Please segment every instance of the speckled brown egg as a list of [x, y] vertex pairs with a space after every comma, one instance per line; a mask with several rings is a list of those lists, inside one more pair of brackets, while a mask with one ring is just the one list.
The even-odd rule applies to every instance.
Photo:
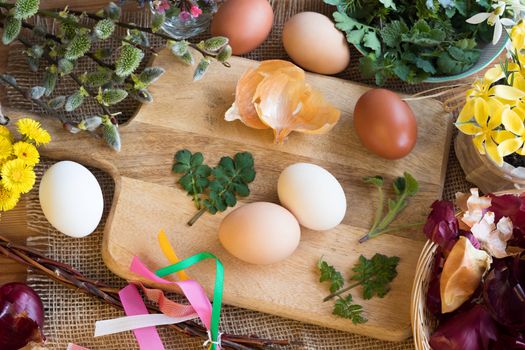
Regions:
[[381, 157], [388, 159], [399, 159], [409, 154], [415, 146], [417, 138], [417, 126], [416, 119], [409, 105], [404, 101], [394, 92], [384, 89], [371, 89], [360, 97], [356, 104], [354, 111], [354, 128], [362, 143], [367, 149]]
[[248, 53], [262, 44], [268, 36], [272, 28], [274, 14], [271, 6], [267, 0], [227, 0], [219, 9], [213, 18], [211, 25], [211, 34], [215, 36], [225, 36], [229, 38], [233, 53], [236, 55]]

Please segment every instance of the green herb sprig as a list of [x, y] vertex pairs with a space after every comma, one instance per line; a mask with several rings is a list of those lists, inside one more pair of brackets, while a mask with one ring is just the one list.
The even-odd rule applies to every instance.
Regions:
[[237, 153], [234, 158], [228, 157], [222, 157], [218, 165], [212, 168], [204, 163], [204, 158], [203, 154], [199, 152], [193, 154], [188, 150], [184, 149], [179, 151], [175, 154], [175, 162], [172, 168], [173, 173], [183, 174], [177, 182], [189, 193], [198, 211], [193, 218], [189, 220], [188, 225], [191, 226], [206, 212], [213, 214], [224, 211], [229, 207], [234, 207], [237, 203], [237, 196], [244, 197], [248, 196], [250, 192], [248, 184], [254, 181], [256, 174], [253, 157], [250, 153], [246, 152]]
[[375, 296], [382, 298], [390, 291], [390, 284], [397, 275], [397, 267], [400, 259], [396, 256], [390, 257], [377, 253], [370, 259], [360, 255], [358, 263], [351, 269], [354, 273], [349, 279], [352, 283], [348, 286], [344, 288], [344, 279], [341, 273], [321, 258], [318, 263], [318, 267], [321, 274], [319, 282], [330, 282], [330, 292], [332, 293], [323, 299], [324, 303], [336, 297], [339, 299], [334, 303], [333, 314], [344, 318], [351, 319], [354, 324], [361, 324], [368, 321], [362, 314], [364, 310], [362, 306], [354, 302], [351, 293], [344, 297], [341, 295], [361, 285], [363, 289], [363, 299], [368, 300]]
[[[378, 189], [379, 199], [379, 204], [376, 210], [373, 224], [368, 233], [358, 241], [362, 243], [370, 239], [378, 236], [384, 233], [398, 230], [414, 226], [420, 226], [421, 223], [390, 227], [389, 226], [403, 210], [408, 204], [408, 199], [416, 195], [419, 189], [419, 185], [416, 179], [406, 171], [403, 177], [396, 178], [393, 183], [395, 194], [395, 198], [390, 198], [385, 202], [385, 197], [383, 189], [384, 180], [381, 176], [365, 177], [363, 180], [367, 183], [374, 185]], [[383, 212], [386, 205], [388, 211], [383, 217]]]

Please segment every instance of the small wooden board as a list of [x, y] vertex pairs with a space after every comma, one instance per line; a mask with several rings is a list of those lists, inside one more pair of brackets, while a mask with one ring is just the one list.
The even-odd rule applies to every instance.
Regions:
[[[430, 204], [441, 196], [449, 147], [451, 128], [450, 119], [436, 100], [423, 100], [409, 102], [418, 120], [419, 139], [411, 155], [397, 161], [387, 161], [371, 154], [362, 147], [352, 127], [352, 111], [357, 100], [368, 88], [351, 82], [308, 73], [307, 81], [325, 94], [326, 98], [342, 111], [342, 118], [332, 131], [325, 135], [292, 134], [284, 145], [275, 145], [270, 130], [252, 130], [238, 122], [225, 122], [222, 116], [234, 99], [234, 92], [237, 80], [248, 67], [256, 66], [258, 62], [232, 57], [230, 69], [214, 64], [203, 81], [191, 82], [193, 68], [177, 63], [170, 53], [164, 51], [154, 60], [154, 65], [166, 68], [167, 72], [151, 89], [156, 102], [144, 106], [129, 124], [121, 127], [123, 147], [118, 155], [89, 136], [70, 135], [49, 121], [45, 126], [52, 129], [53, 139], [44, 154], [57, 159], [71, 159], [109, 171], [116, 179], [116, 193], [104, 236], [103, 253], [105, 262], [112, 271], [126, 279], [136, 279], [129, 272], [130, 261], [135, 254], [153, 270], [169, 264], [162, 254], [156, 240], [158, 229], [165, 229], [179, 256], [183, 258], [202, 251], [212, 252], [221, 259], [225, 267], [224, 303], [333, 328], [393, 341], [400, 341], [410, 336], [410, 296], [416, 263], [425, 238], [419, 230], [384, 235], [361, 245], [358, 240], [370, 226], [377, 203], [376, 190], [362, 182], [362, 176], [380, 174], [389, 185], [392, 179], [408, 170], [420, 181], [421, 190], [396, 223], [411, 223], [424, 221]], [[342, 224], [329, 232], [314, 232], [303, 228], [300, 246], [292, 257], [281, 263], [270, 266], [253, 266], [238, 260], [227, 253], [218, 242], [217, 232], [219, 224], [227, 213], [212, 215], [206, 214], [191, 228], [185, 224], [195, 211], [191, 199], [176, 184], [177, 177], [171, 173], [174, 152], [183, 148], [202, 152], [209, 164], [216, 164], [220, 157], [247, 150], [254, 155], [257, 177], [245, 202], [262, 201], [278, 202], [276, 188], [278, 175], [285, 167], [296, 162], [311, 162], [325, 167], [342, 183], [349, 204], [347, 214]], [[377, 252], [401, 257], [398, 274], [387, 297], [362, 301], [359, 287], [352, 293], [356, 301], [364, 306], [368, 323], [356, 326], [350, 321], [331, 315], [332, 302], [321, 302], [327, 294], [327, 286], [320, 283], [316, 263], [321, 256], [347, 275], [361, 253], [369, 258]], [[214, 278], [214, 263], [205, 261], [187, 272], [204, 285], [211, 294]]]

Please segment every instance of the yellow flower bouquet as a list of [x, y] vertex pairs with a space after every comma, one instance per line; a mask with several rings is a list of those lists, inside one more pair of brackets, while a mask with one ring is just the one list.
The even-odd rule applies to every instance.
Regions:
[[471, 89], [467, 91], [465, 104], [461, 111], [455, 124], [462, 133], [472, 136], [472, 141], [480, 154], [485, 155], [499, 167], [503, 166], [505, 156], [525, 156], [525, 22], [522, 20], [512, 28], [510, 34], [512, 48], [508, 48], [508, 59], [488, 70], [482, 78], [474, 82]]
[[0, 211], [7, 211], [13, 209], [19, 201], [21, 194], [25, 194], [33, 188], [36, 177], [34, 170], [34, 166], [40, 162], [40, 156], [37, 147], [48, 143], [52, 140], [49, 133], [41, 127], [40, 123], [30, 118], [22, 118], [16, 124], [17, 130], [21, 137], [17, 140], [7, 127], [0, 125]]

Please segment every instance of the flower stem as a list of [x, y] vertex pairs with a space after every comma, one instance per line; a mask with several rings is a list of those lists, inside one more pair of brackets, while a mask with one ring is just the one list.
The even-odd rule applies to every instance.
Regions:
[[358, 282], [356, 283], [332, 293], [323, 299], [323, 302], [329, 301], [330, 300], [337, 296], [340, 297], [340, 295], [360, 285], [361, 283], [362, 282]]
[[420, 227], [424, 225], [424, 222], [420, 222], [416, 223], [401, 225], [396, 226], [380, 230], [369, 231], [369, 233], [359, 239], [359, 243], [363, 243], [369, 240], [370, 239], [385, 233], [397, 231], [399, 231], [403, 229], [414, 227]]

